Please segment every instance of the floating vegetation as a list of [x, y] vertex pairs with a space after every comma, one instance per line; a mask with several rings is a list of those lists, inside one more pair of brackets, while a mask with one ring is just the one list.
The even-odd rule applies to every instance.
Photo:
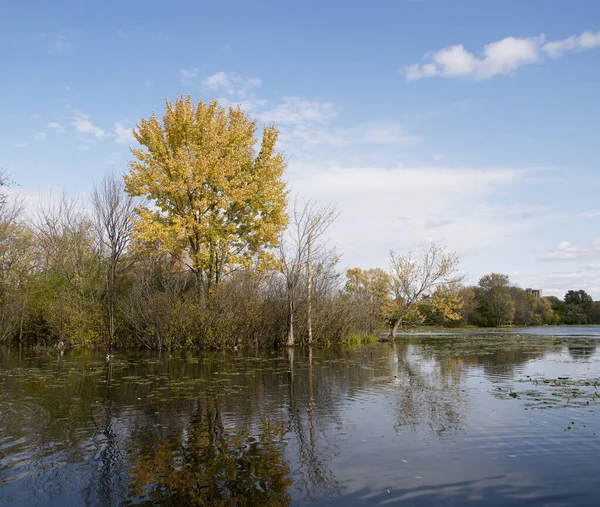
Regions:
[[[533, 408], [584, 407], [597, 404], [600, 400], [600, 392], [598, 388], [600, 384], [600, 378], [573, 379], [565, 376], [550, 378], [525, 376], [503, 386], [494, 386], [493, 391], [494, 396], [501, 399], [519, 398], [524, 401], [528, 408]], [[528, 384], [535, 386], [535, 389], [516, 389], [520, 385], [524, 387]]]

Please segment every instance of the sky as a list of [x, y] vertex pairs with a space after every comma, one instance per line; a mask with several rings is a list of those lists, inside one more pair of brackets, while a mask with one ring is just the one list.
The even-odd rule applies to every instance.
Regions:
[[0, 3], [1, 124], [0, 165], [17, 184], [13, 191], [32, 209], [51, 194], [66, 192], [84, 199], [106, 172], [126, 173], [134, 142], [131, 129], [150, 113], [163, 114], [165, 100], [189, 93], [196, 99], [240, 105], [260, 123], [276, 123], [281, 131], [279, 147], [287, 159], [286, 177], [292, 196], [336, 204], [341, 215], [330, 229], [330, 241], [341, 254], [341, 267], [387, 267], [390, 249], [402, 252], [434, 240], [460, 253], [461, 269], [471, 284], [490, 271], [508, 274], [514, 283], [561, 297], [569, 289], [583, 289], [600, 300], [600, 172], [599, 168], [600, 2], [593, 0], [440, 0], [259, 2], [103, 1], [33, 1]]

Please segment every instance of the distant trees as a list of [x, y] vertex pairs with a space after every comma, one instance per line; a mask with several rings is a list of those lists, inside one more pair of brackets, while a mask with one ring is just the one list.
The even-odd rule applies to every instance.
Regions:
[[480, 310], [483, 315], [488, 318], [490, 323], [495, 326], [512, 323], [515, 311], [515, 306], [509, 291], [509, 276], [495, 273], [482, 276], [478, 284], [479, 290]]
[[462, 288], [461, 295], [464, 303], [462, 316], [460, 321], [461, 325], [489, 326], [500, 326], [508, 324], [513, 324], [523, 326], [536, 325], [600, 323], [600, 308], [585, 291], [568, 291], [563, 300], [553, 296], [539, 298], [517, 286], [511, 284], [509, 277], [503, 274], [492, 273], [482, 277], [477, 286]]
[[[347, 271], [345, 291], [352, 302], [352, 321], [355, 332], [370, 333], [382, 330], [386, 324], [391, 327], [391, 336], [396, 332], [392, 326], [402, 320], [402, 325], [465, 326], [496, 327], [512, 324], [520, 326], [566, 324], [600, 323], [600, 302], [595, 302], [584, 290], [568, 291], [563, 301], [553, 296], [541, 298], [512, 284], [508, 275], [497, 273], [483, 275], [476, 286], [462, 286], [460, 277], [454, 273], [435, 285], [433, 290], [421, 291], [424, 276], [415, 274], [410, 269], [415, 269], [417, 273], [428, 272], [416, 270], [417, 265], [424, 266], [431, 265], [428, 256], [421, 253], [421, 263], [413, 261], [409, 264], [405, 255], [405, 267], [398, 269], [394, 280], [394, 272], [388, 273], [378, 269], [364, 271], [357, 267]], [[398, 287], [403, 287], [404, 293], [396, 292]], [[406, 280], [403, 285], [398, 282], [402, 279]]]
[[593, 298], [583, 290], [569, 290], [565, 295], [561, 318], [562, 322], [566, 324], [586, 324], [590, 322], [590, 314], [593, 308]]

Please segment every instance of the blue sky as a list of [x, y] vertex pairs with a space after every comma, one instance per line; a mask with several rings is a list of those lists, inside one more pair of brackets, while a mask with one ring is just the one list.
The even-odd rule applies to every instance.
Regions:
[[488, 271], [504, 272], [523, 287], [534, 286], [561, 297], [568, 288], [583, 288], [600, 300], [600, 172], [598, 168], [600, 61], [600, 2], [592, 0], [566, 1], [397, 0], [364, 2], [342, 1], [299, 2], [289, 6], [279, 2], [95, 2], [55, 1], [5, 2], [0, 9], [0, 56], [2, 64], [0, 163], [19, 185], [17, 191], [30, 206], [57, 189], [84, 195], [106, 171], [125, 172], [129, 158], [130, 130], [140, 118], [164, 109], [164, 99], [190, 92], [196, 98], [242, 104], [258, 121], [275, 122], [281, 127], [281, 147], [289, 160], [287, 176], [291, 189], [305, 199], [336, 202], [342, 214], [331, 230], [332, 241], [343, 255], [343, 266], [386, 267], [389, 249], [405, 250], [425, 241], [439, 241], [460, 252], [463, 269], [473, 282]]

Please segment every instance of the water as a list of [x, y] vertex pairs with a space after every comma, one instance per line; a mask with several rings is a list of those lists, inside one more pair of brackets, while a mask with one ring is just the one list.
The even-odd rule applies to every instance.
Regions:
[[351, 349], [218, 353], [118, 353], [108, 362], [103, 354], [84, 351], [38, 354], [0, 348], [0, 505], [338, 505], [522, 505], [526, 506], [597, 505], [600, 491], [600, 417], [600, 350], [593, 330], [586, 327], [586, 336], [510, 334], [402, 337], [394, 343]]

